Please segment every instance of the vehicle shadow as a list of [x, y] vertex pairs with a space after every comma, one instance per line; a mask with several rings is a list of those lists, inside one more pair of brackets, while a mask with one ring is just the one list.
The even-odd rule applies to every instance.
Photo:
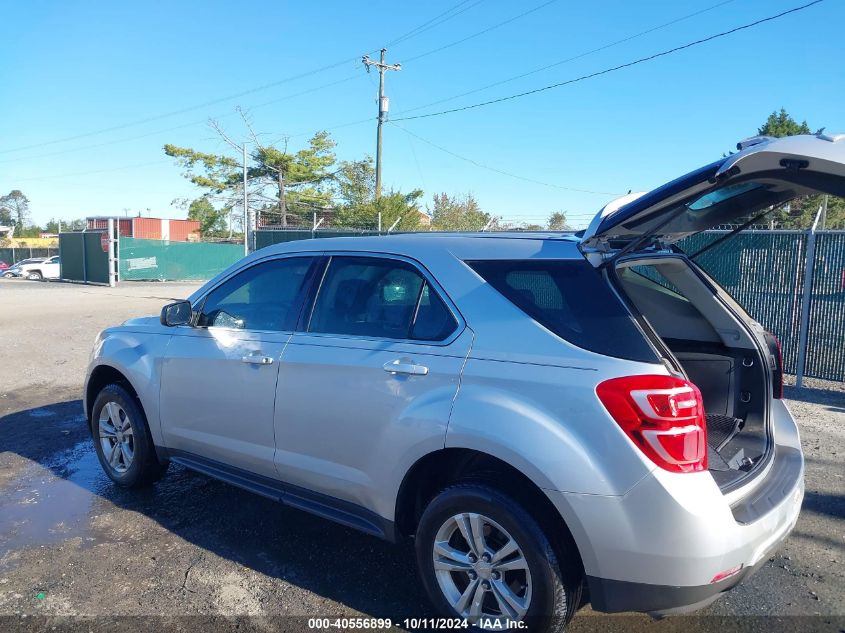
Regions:
[[792, 385], [784, 385], [783, 390], [785, 399], [805, 402], [822, 405], [828, 405], [832, 407], [837, 407], [841, 409], [845, 406], [845, 393], [839, 391], [822, 389], [811, 387], [803, 387], [799, 388]]
[[[297, 586], [372, 617], [396, 618], [433, 616], [417, 579], [412, 544], [390, 544], [174, 465], [160, 482], [145, 489], [127, 490], [116, 487], [101, 470], [92, 447], [79, 399], [16, 412], [0, 418], [0, 450], [13, 452], [48, 470], [66, 486], [73, 485], [74, 493], [63, 492], [63, 496], [92, 495], [95, 503], [83, 504], [78, 497], [68, 502], [89, 513], [110, 511], [109, 505], [152, 519], [168, 531], [199, 548], [196, 559], [208, 552], [260, 573]], [[29, 517], [29, 522], [64, 520], [60, 509], [41, 502], [24, 511], [53, 513], [45, 517]], [[8, 531], [3, 515], [0, 509], [0, 534]], [[38, 546], [44, 543], [20, 541], [17, 546]], [[38, 530], [29, 530], [32, 539], [37, 539]], [[133, 522], [131, 514], [120, 520]], [[88, 515], [77, 519], [91, 523]], [[191, 592], [190, 582], [182, 587]], [[107, 533], [96, 537], [108, 539]]]

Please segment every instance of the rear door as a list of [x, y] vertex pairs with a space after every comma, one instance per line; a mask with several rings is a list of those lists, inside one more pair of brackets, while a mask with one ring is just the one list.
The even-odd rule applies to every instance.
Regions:
[[275, 477], [273, 458], [275, 448], [273, 422], [275, 394], [280, 358], [297, 322], [311, 275], [318, 258], [295, 256], [265, 260], [241, 270], [212, 289], [196, 306], [198, 313], [196, 326], [175, 327], [162, 365], [160, 409], [163, 435], [169, 449], [190, 459], [199, 457], [270, 477]]
[[279, 375], [275, 421], [276, 443], [276, 465], [280, 478], [291, 485], [292, 493], [316, 492], [385, 514], [389, 510], [379, 506], [379, 490], [389, 488], [405, 467], [407, 455], [442, 448], [452, 402], [457, 390], [461, 368], [470, 346], [471, 332], [464, 327], [456, 310], [428, 274], [412, 261], [393, 256], [335, 254], [330, 258], [314, 302], [299, 331], [293, 335], [285, 351]]

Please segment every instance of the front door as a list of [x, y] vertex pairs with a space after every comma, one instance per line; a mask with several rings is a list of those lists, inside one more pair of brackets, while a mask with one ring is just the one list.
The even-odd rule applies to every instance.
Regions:
[[316, 259], [311, 257], [287, 257], [262, 261], [236, 273], [210, 291], [196, 306], [199, 313], [195, 325], [175, 328], [162, 365], [160, 406], [163, 436], [168, 449], [203, 458], [266, 476], [275, 478], [273, 420], [276, 384], [280, 359], [298, 318], [310, 272]]

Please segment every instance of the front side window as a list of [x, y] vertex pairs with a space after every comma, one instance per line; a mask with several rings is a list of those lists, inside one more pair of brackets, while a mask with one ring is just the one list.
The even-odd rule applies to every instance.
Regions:
[[445, 305], [418, 271], [406, 262], [384, 258], [362, 257], [333, 257], [327, 270], [314, 306], [309, 327], [309, 332], [394, 339], [444, 340], [458, 324]]
[[267, 261], [251, 267], [228, 280], [209, 293], [202, 307], [197, 325], [203, 327], [221, 327], [237, 329], [273, 331], [291, 331], [295, 328], [301, 306], [303, 285], [314, 262], [313, 257], [294, 257]]

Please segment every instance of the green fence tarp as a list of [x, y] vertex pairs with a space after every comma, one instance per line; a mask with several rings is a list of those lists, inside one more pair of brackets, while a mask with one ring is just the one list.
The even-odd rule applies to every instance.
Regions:
[[845, 381], [845, 233], [821, 231], [816, 234], [815, 250], [805, 370], [805, 375], [839, 381]]
[[381, 235], [378, 231], [372, 230], [346, 230], [320, 229], [313, 231], [306, 229], [289, 229], [285, 230], [259, 230], [255, 231], [255, 246], [257, 250], [275, 244], [315, 238], [351, 237]]
[[119, 275], [121, 280], [208, 280], [244, 256], [243, 246], [233, 244], [181, 242], [120, 237], [120, 250]]
[[61, 264], [61, 279], [91, 283], [108, 283], [108, 253], [103, 250], [101, 239], [103, 232], [68, 232], [59, 234], [59, 249]]

